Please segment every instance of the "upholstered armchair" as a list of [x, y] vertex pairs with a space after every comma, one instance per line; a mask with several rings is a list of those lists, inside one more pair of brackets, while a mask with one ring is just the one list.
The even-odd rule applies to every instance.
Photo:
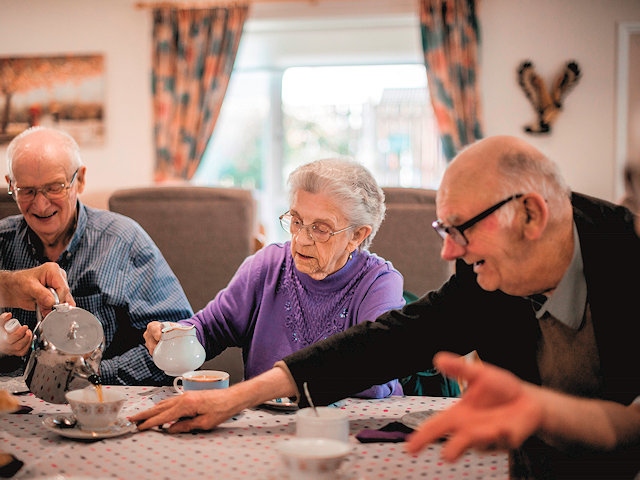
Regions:
[[431, 290], [437, 289], [451, 275], [453, 267], [450, 262], [443, 261], [440, 255], [442, 240], [433, 230], [431, 224], [436, 219], [435, 190], [417, 188], [385, 187], [386, 215], [378, 232], [373, 240], [370, 250], [390, 261], [404, 276], [404, 290], [418, 297]]
[[6, 189], [0, 192], [0, 219], [8, 216], [20, 214], [20, 211], [17, 205], [12, 196], [7, 193]]
[[[109, 209], [132, 218], [142, 226], [156, 243], [181, 283], [194, 311], [198, 311], [215, 296], [218, 291], [226, 286], [243, 260], [255, 251], [256, 217], [256, 206], [251, 192], [243, 189], [188, 186], [155, 186], [118, 190], [109, 197]], [[230, 383], [235, 383], [243, 378], [243, 366], [240, 348], [232, 347], [205, 364], [206, 368], [224, 370], [230, 372]]]
[[[387, 212], [379, 231], [373, 241], [370, 250], [390, 261], [404, 275], [405, 300], [409, 303], [429, 291], [439, 288], [442, 283], [448, 279], [453, 272], [454, 264], [443, 260], [440, 256], [442, 240], [430, 225], [436, 219], [435, 190], [416, 188], [388, 187], [384, 189]], [[456, 381], [445, 377], [434, 369], [414, 373], [400, 380], [406, 395], [458, 396], [460, 390]]]

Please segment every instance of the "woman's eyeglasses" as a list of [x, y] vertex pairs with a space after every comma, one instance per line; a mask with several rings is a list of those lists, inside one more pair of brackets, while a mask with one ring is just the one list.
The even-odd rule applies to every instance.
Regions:
[[309, 236], [314, 242], [323, 243], [327, 242], [333, 236], [346, 231], [354, 227], [354, 225], [349, 226], [334, 232], [327, 224], [321, 223], [313, 223], [305, 226], [300, 218], [287, 212], [279, 216], [280, 223], [283, 229], [293, 235], [298, 234], [301, 230], [306, 229]]

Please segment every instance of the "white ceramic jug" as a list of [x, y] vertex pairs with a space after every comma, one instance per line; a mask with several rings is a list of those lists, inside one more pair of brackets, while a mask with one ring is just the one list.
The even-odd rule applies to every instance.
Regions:
[[196, 336], [195, 326], [191, 325], [180, 325], [163, 322], [164, 326], [161, 338], [153, 353], [153, 359], [155, 364], [168, 375], [177, 377], [189, 371], [195, 370], [203, 364], [206, 358], [205, 349], [199, 342]]

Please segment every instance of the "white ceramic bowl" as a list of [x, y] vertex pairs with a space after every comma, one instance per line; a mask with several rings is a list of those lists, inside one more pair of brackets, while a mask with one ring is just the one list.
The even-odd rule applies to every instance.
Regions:
[[79, 426], [82, 430], [89, 431], [103, 431], [108, 429], [115, 423], [118, 418], [119, 413], [126, 400], [126, 396], [124, 393], [114, 389], [102, 388], [102, 402], [99, 401], [97, 391], [95, 387], [91, 386], [86, 388], [67, 392], [65, 396], [71, 407], [71, 409], [77, 420]]
[[333, 439], [319, 438], [303, 438], [295, 437], [280, 442], [277, 447], [290, 479], [303, 480], [334, 480], [336, 476], [336, 471], [351, 452], [351, 447], [348, 443]]

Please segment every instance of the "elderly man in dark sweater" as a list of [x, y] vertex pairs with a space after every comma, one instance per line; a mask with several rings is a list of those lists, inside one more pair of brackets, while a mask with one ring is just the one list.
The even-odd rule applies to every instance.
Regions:
[[[350, 395], [370, 385], [430, 368], [434, 354], [443, 349], [463, 355], [475, 349], [483, 360], [509, 370], [522, 379], [579, 396], [601, 398], [628, 405], [640, 392], [640, 376], [632, 356], [638, 342], [630, 326], [636, 306], [637, 285], [628, 279], [640, 268], [640, 240], [634, 230], [632, 212], [607, 202], [569, 191], [556, 165], [529, 143], [514, 137], [501, 136], [484, 139], [463, 150], [446, 170], [437, 197], [438, 220], [433, 225], [444, 241], [441, 254], [445, 260], [457, 260], [456, 273], [437, 291], [430, 292], [415, 302], [357, 326], [289, 356], [264, 375], [224, 392], [203, 393], [171, 399], [133, 417], [145, 429], [187, 416], [169, 429], [176, 432], [213, 427], [241, 409], [278, 396], [297, 396], [306, 381], [316, 403], [323, 405]], [[640, 469], [640, 457], [625, 450], [611, 454], [585, 456], [553, 449], [533, 436], [514, 457], [516, 467], [527, 467], [513, 474], [549, 478], [568, 476], [609, 478], [631, 476]]]

